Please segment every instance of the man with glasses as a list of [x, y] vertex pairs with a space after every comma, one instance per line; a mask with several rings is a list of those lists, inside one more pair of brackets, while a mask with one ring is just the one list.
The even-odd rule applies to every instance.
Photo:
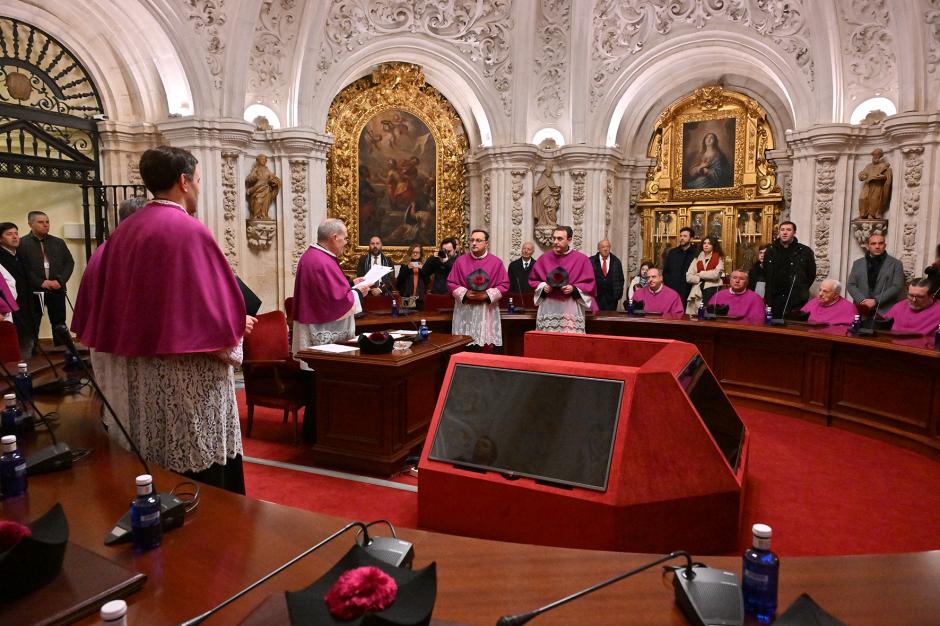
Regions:
[[472, 337], [471, 348], [487, 353], [496, 352], [502, 345], [501, 322], [499, 308], [499, 302], [509, 290], [508, 274], [501, 260], [488, 252], [489, 232], [476, 228], [470, 233], [469, 244], [470, 253], [457, 257], [447, 279], [447, 286], [455, 301], [452, 325], [452, 333], [456, 335], [467, 335]]
[[908, 288], [907, 300], [896, 303], [884, 316], [889, 319], [894, 319], [893, 331], [916, 333], [925, 335], [935, 333], [940, 325], [940, 301], [935, 300], [929, 291], [930, 281], [926, 278], [917, 278], [911, 282]]

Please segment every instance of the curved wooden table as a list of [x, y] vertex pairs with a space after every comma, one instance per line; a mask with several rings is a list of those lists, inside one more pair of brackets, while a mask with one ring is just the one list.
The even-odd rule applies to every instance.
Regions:
[[[731, 322], [632, 317], [620, 312], [589, 316], [586, 324], [588, 333], [682, 340], [696, 345], [730, 397], [771, 406], [775, 410], [794, 411], [829, 423], [875, 436], [940, 459], [940, 350], [934, 349], [932, 337], [905, 338], [886, 336], [863, 338], [846, 336], [844, 327], [816, 327], [794, 324], [784, 327], [753, 326]], [[522, 355], [522, 335], [535, 327], [535, 313], [503, 315], [504, 350], [507, 354]], [[408, 327], [409, 322], [387, 316], [369, 315], [357, 320], [357, 330]], [[409, 317], [425, 317], [431, 329], [450, 333], [450, 313], [420, 313]]]

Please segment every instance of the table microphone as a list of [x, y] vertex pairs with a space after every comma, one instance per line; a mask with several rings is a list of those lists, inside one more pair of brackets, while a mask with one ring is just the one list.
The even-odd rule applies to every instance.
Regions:
[[[165, 532], [183, 525], [186, 509], [185, 503], [170, 492], [160, 492], [161, 508], [161, 526]], [[149, 466], [98, 384], [94, 376], [83, 359], [78, 360], [90, 383], [102, 401], [142, 466], [145, 474], [151, 474]], [[130, 541], [132, 529], [129, 510], [115, 525], [105, 540], [106, 546]], [[73, 339], [67, 327], [62, 325], [54, 327], [53, 331], [57, 339], [77, 356], [78, 352]]]

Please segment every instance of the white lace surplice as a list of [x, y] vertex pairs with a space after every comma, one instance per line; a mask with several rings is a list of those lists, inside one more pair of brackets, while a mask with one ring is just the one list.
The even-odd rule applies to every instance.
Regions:
[[498, 300], [487, 304], [466, 304], [456, 300], [452, 321], [452, 335], [467, 335], [472, 337], [471, 345], [483, 346], [490, 344], [497, 346], [502, 346], [501, 321]]
[[[232, 363], [241, 363], [241, 345], [223, 354], [200, 353], [154, 357], [123, 357], [92, 351], [92, 361], [99, 384], [146, 460], [176, 472], [196, 472], [204, 470], [214, 464], [222, 464], [242, 453], [242, 445]], [[110, 435], [124, 447], [130, 447], [106, 410], [104, 420]]]
[[582, 293], [579, 298], [572, 297], [561, 300], [547, 297], [543, 295], [545, 285], [543, 281], [535, 291], [534, 301], [538, 308], [536, 322], [536, 330], [564, 333], [570, 333], [585, 334], [585, 310], [590, 309], [590, 296]]

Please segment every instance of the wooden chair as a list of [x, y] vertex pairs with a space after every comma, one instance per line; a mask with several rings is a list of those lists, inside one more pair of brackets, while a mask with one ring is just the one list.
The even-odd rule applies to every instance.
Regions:
[[380, 295], [376, 296], [372, 295], [368, 295], [362, 298], [362, 308], [363, 312], [387, 312], [391, 311], [392, 303], [392, 296], [388, 295]]
[[259, 406], [283, 410], [285, 424], [289, 414], [293, 414], [295, 443], [299, 438], [299, 410], [306, 405], [306, 394], [299, 364], [291, 356], [289, 350], [286, 315], [280, 310], [258, 315], [252, 334], [245, 336], [243, 368], [248, 412], [246, 436], [251, 437], [254, 407]]
[[434, 313], [441, 309], [445, 309], [452, 310], [454, 307], [454, 298], [449, 294], [438, 294], [426, 293], [423, 298], [423, 303], [424, 311], [430, 313]]
[[16, 328], [12, 322], [4, 321], [0, 321], [0, 362], [14, 364], [12, 371], [15, 371], [15, 364], [20, 362], [21, 358], [20, 349]]

